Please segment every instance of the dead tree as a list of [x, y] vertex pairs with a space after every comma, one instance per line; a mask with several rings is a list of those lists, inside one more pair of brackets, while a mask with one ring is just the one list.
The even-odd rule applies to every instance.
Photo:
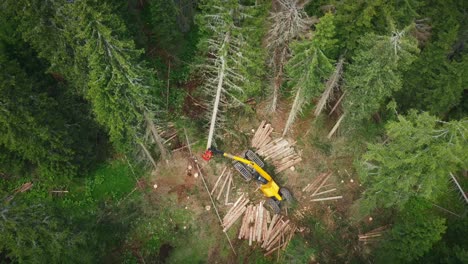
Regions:
[[208, 52], [208, 57], [205, 62], [201, 67], [205, 81], [203, 85], [206, 97], [210, 98], [209, 103], [212, 109], [208, 117], [210, 126], [207, 143], [207, 148], [211, 147], [215, 133], [215, 129], [221, 127], [223, 122], [223, 113], [222, 108], [233, 107], [242, 105], [242, 102], [236, 97], [243, 93], [242, 85], [244, 78], [238, 69], [242, 67], [242, 63], [245, 59], [242, 55], [242, 49], [243, 43], [241, 35], [235, 21], [234, 14], [239, 15], [239, 10], [229, 9], [224, 6], [216, 6], [211, 9], [213, 13], [206, 12], [202, 15], [205, 23], [202, 26], [211, 33], [211, 37], [207, 40]]
[[314, 112], [315, 117], [316, 116], [320, 115], [320, 114], [329, 100], [333, 97], [333, 93], [335, 89], [339, 86], [339, 82], [341, 78], [343, 70], [343, 64], [344, 60], [342, 57], [338, 62], [335, 68], [335, 70], [330, 77], [326, 83], [326, 87], [318, 103]]
[[267, 47], [270, 55], [269, 66], [272, 70], [273, 75], [272, 84], [272, 97], [268, 112], [276, 112], [279, 95], [279, 90], [283, 82], [284, 72], [284, 66], [290, 56], [289, 43], [295, 38], [305, 33], [309, 29], [313, 22], [313, 20], [308, 17], [303, 8], [308, 1], [290, 0], [277, 0], [275, 1], [277, 8], [270, 16], [271, 25], [267, 37]]

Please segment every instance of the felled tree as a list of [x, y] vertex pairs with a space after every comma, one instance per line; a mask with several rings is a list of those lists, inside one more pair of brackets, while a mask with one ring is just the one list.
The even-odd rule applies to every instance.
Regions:
[[434, 200], [447, 190], [451, 172], [463, 169], [468, 166], [468, 155], [466, 151], [468, 144], [466, 136], [468, 129], [468, 124], [466, 120], [459, 121], [443, 122], [426, 113], [418, 114], [412, 111], [407, 117], [399, 116], [397, 121], [389, 122], [386, 128], [388, 138], [386, 144], [372, 144], [368, 146], [368, 150], [363, 156], [358, 166], [360, 178], [366, 187], [361, 203], [362, 212], [367, 213], [376, 208], [385, 208], [394, 207], [401, 209], [411, 197], [415, 196], [430, 200]]
[[406, 204], [405, 208], [399, 215], [388, 235], [382, 243], [381, 247], [376, 250], [376, 263], [410, 263], [418, 259], [431, 249], [436, 242], [440, 240], [446, 229], [445, 219], [434, 215], [430, 210], [432, 206], [430, 203], [422, 199], [413, 199]]
[[310, 103], [311, 99], [319, 95], [324, 89], [324, 81], [330, 74], [333, 68], [332, 61], [324, 54], [324, 50], [329, 50], [336, 42], [334, 35], [333, 14], [326, 14], [317, 25], [316, 30], [311, 38], [291, 43], [292, 56], [286, 66], [286, 70], [289, 82], [295, 95], [293, 104], [292, 104], [288, 119], [283, 130], [283, 136], [288, 132], [296, 117], [300, 112], [304, 106]]
[[417, 57], [414, 55], [418, 53], [417, 42], [409, 33], [413, 26], [411, 25], [400, 31], [394, 31], [391, 36], [379, 36], [372, 34], [367, 34], [360, 39], [360, 49], [352, 59], [352, 64], [350, 64], [345, 73], [345, 82], [347, 95], [344, 99], [344, 110], [346, 115], [347, 123], [352, 124], [360, 122], [369, 118], [380, 109], [387, 99], [402, 87], [401, 74], [401, 70], [408, 66]]
[[240, 29], [235, 23], [243, 17], [237, 0], [219, 1], [202, 1], [200, 5], [202, 12], [197, 18], [197, 22], [201, 29], [208, 37], [200, 43], [200, 50], [207, 51], [207, 57], [200, 68], [204, 76], [204, 93], [212, 110], [209, 116], [209, 130], [207, 144], [207, 148], [211, 147], [215, 133], [215, 128], [221, 127], [223, 123], [222, 108], [232, 107], [241, 105], [243, 103], [236, 97], [243, 93], [242, 85], [244, 78], [240, 73], [239, 69], [242, 65], [244, 58], [242, 50], [243, 48], [243, 41]]
[[274, 4], [278, 8], [270, 15], [271, 24], [269, 32], [266, 40], [270, 58], [268, 64], [272, 71], [273, 78], [272, 81], [272, 97], [268, 112], [276, 112], [280, 90], [284, 77], [284, 67], [290, 56], [290, 51], [289, 46], [292, 40], [304, 34], [310, 28], [312, 21], [307, 15], [303, 9], [304, 5], [309, 1], [289, 0], [276, 0]]

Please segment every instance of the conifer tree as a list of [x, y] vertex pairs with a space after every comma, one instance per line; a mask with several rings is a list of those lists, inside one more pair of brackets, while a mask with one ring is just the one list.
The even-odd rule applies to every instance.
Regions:
[[208, 100], [212, 110], [209, 114], [210, 123], [207, 145], [209, 149], [213, 143], [216, 127], [222, 127], [223, 121], [222, 108], [238, 106], [243, 104], [239, 98], [244, 92], [242, 85], [245, 79], [241, 72], [245, 58], [243, 51], [245, 42], [242, 35], [241, 28], [238, 23], [243, 18], [243, 13], [237, 0], [222, 1], [219, 0], [215, 1], [202, 1], [200, 5], [202, 12], [196, 19], [201, 31], [207, 36], [200, 44], [200, 49], [208, 51], [207, 57], [200, 68], [204, 77], [204, 93]]
[[286, 66], [287, 75], [289, 79], [289, 83], [292, 87], [294, 96], [294, 100], [287, 122], [283, 131], [283, 137], [288, 131], [296, 117], [304, 106], [310, 103], [311, 99], [319, 95], [324, 90], [324, 81], [330, 74], [333, 68], [333, 61], [328, 58], [324, 52], [332, 50], [336, 42], [334, 35], [333, 14], [325, 14], [316, 26], [316, 30], [311, 38], [295, 42], [291, 45], [292, 55]]
[[406, 205], [404, 209], [399, 215], [388, 234], [382, 242], [382, 245], [376, 251], [376, 262], [381, 263], [411, 263], [419, 258], [433, 247], [434, 244], [442, 238], [442, 234], [446, 231], [445, 219], [431, 213], [431, 204], [425, 200], [413, 198]]
[[92, 260], [88, 257], [89, 252], [84, 252], [79, 248], [85, 245], [85, 237], [81, 234], [74, 234], [66, 224], [66, 222], [55, 213], [52, 204], [42, 199], [36, 197], [33, 203], [29, 202], [20, 194], [11, 199], [12, 196], [0, 190], [0, 251], [8, 256], [10, 259], [19, 263], [58, 263], [69, 262], [72, 257], [76, 263], [86, 263]]
[[[160, 152], [163, 156], [167, 154], [159, 135], [155, 129], [156, 97], [158, 84], [151, 69], [147, 67], [141, 59], [142, 51], [136, 48], [121, 18], [116, 15], [110, 5], [105, 2], [91, 0], [67, 2], [59, 0], [54, 0], [49, 4], [43, 1], [29, 0], [24, 0], [27, 12], [17, 11], [18, 20], [24, 20], [22, 28], [25, 40], [33, 44], [32, 46], [49, 61], [52, 66], [60, 66], [57, 71], [64, 70], [66, 77], [76, 89], [90, 101], [97, 120], [101, 124], [107, 129], [112, 142], [119, 151], [131, 151], [139, 144], [145, 142], [144, 135], [146, 130], [150, 130]], [[39, 33], [51, 29], [54, 44], [59, 45], [57, 49], [49, 47]], [[39, 26], [32, 26], [33, 22]]]
[[72, 162], [74, 158], [74, 151], [71, 147], [71, 143], [74, 139], [69, 139], [64, 126], [66, 120], [60, 115], [59, 104], [42, 90], [46, 82], [31, 78], [21, 67], [18, 62], [7, 57], [0, 50], [0, 145], [10, 153], [10, 157], [16, 156], [37, 166], [42, 176], [52, 177], [66, 177], [74, 176], [77, 172], [76, 164]]
[[360, 39], [360, 49], [352, 59], [352, 62], [347, 69], [344, 77], [347, 94], [344, 100], [344, 109], [348, 125], [355, 125], [360, 122], [369, 118], [382, 107], [386, 100], [392, 96], [397, 91], [402, 88], [401, 72], [409, 66], [414, 60], [418, 51], [416, 40], [410, 34], [413, 24], [400, 31], [393, 31], [392, 36], [380, 36], [373, 34], [367, 34]]
[[377, 143], [368, 146], [368, 150], [363, 156], [359, 165], [359, 174], [364, 186], [366, 186], [361, 203], [362, 211], [367, 213], [376, 208], [384, 208], [395, 207], [399, 209], [403, 208], [408, 200], [414, 196], [430, 200], [434, 200], [447, 190], [451, 172], [456, 172], [468, 166], [468, 156], [466, 150], [468, 146], [468, 141], [466, 137], [468, 130], [468, 124], [467, 120], [444, 122], [426, 113], [418, 114], [413, 111], [407, 117], [399, 116], [397, 121], [388, 122], [386, 129], [388, 138], [384, 144]]

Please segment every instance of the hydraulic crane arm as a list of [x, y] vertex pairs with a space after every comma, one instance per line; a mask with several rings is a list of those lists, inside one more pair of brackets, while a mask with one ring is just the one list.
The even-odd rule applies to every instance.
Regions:
[[262, 184], [260, 188], [264, 194], [268, 197], [274, 196], [276, 199], [281, 201], [282, 199], [278, 192], [280, 188], [268, 173], [256, 163], [253, 161], [221, 151], [212, 147], [205, 152], [202, 156], [202, 158], [208, 161], [212, 158], [213, 154], [219, 154], [242, 163], [248, 166], [257, 172], [260, 176], [266, 180], [266, 183]]

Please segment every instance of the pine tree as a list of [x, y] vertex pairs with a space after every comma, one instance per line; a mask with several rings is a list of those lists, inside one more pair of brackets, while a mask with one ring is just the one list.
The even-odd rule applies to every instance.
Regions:
[[42, 176], [65, 178], [76, 175], [77, 171], [76, 165], [72, 162], [74, 158], [74, 152], [70, 143], [74, 140], [68, 138], [67, 131], [63, 129], [66, 121], [60, 114], [59, 104], [44, 91], [42, 86], [48, 83], [32, 78], [23, 70], [18, 62], [8, 58], [0, 50], [0, 113], [0, 145], [11, 153], [9, 157], [16, 156], [28, 161], [37, 166]]
[[426, 113], [418, 114], [413, 111], [407, 117], [399, 116], [397, 121], [388, 122], [386, 129], [388, 138], [384, 144], [372, 144], [368, 146], [368, 150], [363, 156], [358, 166], [360, 178], [366, 188], [361, 203], [362, 212], [367, 213], [376, 208], [387, 208], [394, 207], [402, 209], [410, 198], [414, 196], [434, 201], [447, 190], [450, 177], [448, 173], [460, 171], [467, 166], [468, 156], [466, 150], [468, 143], [466, 136], [468, 125], [467, 120], [443, 122]]
[[402, 88], [401, 72], [409, 66], [414, 60], [418, 51], [416, 40], [410, 34], [413, 24], [400, 31], [394, 31], [391, 36], [380, 36], [372, 34], [367, 34], [360, 39], [360, 49], [352, 59], [352, 63], [347, 69], [344, 77], [347, 94], [344, 100], [344, 108], [348, 125], [355, 125], [361, 121], [369, 119], [372, 115], [380, 109], [387, 99], [391, 97], [394, 93]]
[[468, 56], [464, 47], [463, 26], [460, 25], [464, 18], [462, 12], [461, 4], [456, 1], [434, 1], [426, 3], [428, 7], [421, 10], [425, 18], [417, 25], [421, 28], [426, 28], [427, 40], [421, 42], [422, 50], [421, 54], [414, 64], [404, 75], [404, 83], [405, 89], [400, 91], [397, 98], [399, 105], [403, 111], [407, 111], [412, 108], [425, 111], [429, 111], [432, 114], [443, 117], [462, 102], [463, 92], [466, 86], [468, 73]]
[[[156, 99], [158, 84], [151, 69], [147, 67], [141, 59], [142, 51], [135, 48], [134, 44], [121, 18], [115, 15], [110, 5], [104, 2], [92, 0], [67, 2], [56, 0], [49, 3], [33, 0], [24, 1], [30, 12], [23, 12], [17, 10], [18, 19], [26, 21], [22, 28], [25, 41], [32, 43], [37, 52], [50, 62], [52, 68], [56, 65], [66, 73], [73, 73], [64, 75], [78, 91], [90, 101], [97, 121], [107, 129], [112, 142], [118, 150], [128, 152], [134, 150], [137, 144], [147, 143], [144, 136], [146, 130], [150, 130], [161, 154], [164, 158], [167, 153], [159, 136], [154, 128], [157, 101]], [[61, 46], [56, 50], [47, 45], [39, 33], [50, 29], [54, 39], [51, 42]], [[33, 22], [40, 26], [32, 26]]]
[[406, 204], [405, 208], [399, 215], [396, 221], [392, 227], [388, 235], [382, 243], [381, 247], [376, 252], [376, 262], [381, 263], [411, 263], [419, 258], [433, 247], [434, 244], [442, 238], [442, 234], [446, 231], [445, 219], [435, 215], [430, 211], [431, 204], [421, 199], [413, 199]]
[[311, 38], [296, 42], [291, 45], [292, 52], [292, 56], [287, 65], [286, 70], [289, 81], [288, 83], [293, 87], [292, 91], [295, 96], [287, 122], [283, 131], [283, 136], [288, 132], [296, 117], [305, 105], [309, 104], [312, 98], [317, 97], [323, 90], [325, 86], [324, 81], [330, 74], [333, 69], [332, 62], [323, 52], [333, 50], [335, 43], [334, 34], [333, 15], [327, 13], [316, 26], [316, 30]]
[[29, 202], [21, 195], [17, 195], [11, 200], [7, 198], [11, 197], [6, 193], [0, 191], [0, 251], [5, 254], [12, 260], [21, 263], [58, 263], [69, 262], [71, 258], [77, 263], [86, 263], [90, 261], [88, 253], [80, 250], [86, 240], [83, 234], [74, 234], [62, 219], [54, 212], [52, 204], [42, 199], [36, 198], [34, 203]]

